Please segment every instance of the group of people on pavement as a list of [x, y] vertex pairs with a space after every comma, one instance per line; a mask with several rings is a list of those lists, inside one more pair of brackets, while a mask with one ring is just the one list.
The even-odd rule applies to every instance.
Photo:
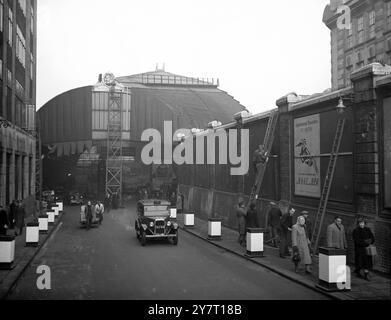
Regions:
[[[270, 231], [272, 244], [280, 249], [280, 257], [284, 259], [291, 255], [288, 246], [289, 232], [291, 232], [292, 250], [292, 260], [295, 266], [295, 271], [298, 272], [298, 267], [300, 263], [305, 266], [305, 273], [311, 273], [312, 257], [312, 247], [311, 241], [313, 234], [312, 224], [309, 215], [309, 211], [302, 211], [297, 219], [296, 224], [293, 224], [294, 209], [290, 207], [289, 202], [282, 200], [278, 203], [270, 202], [271, 207], [268, 214], [268, 226]], [[375, 239], [371, 229], [367, 227], [367, 224], [364, 218], [359, 218], [355, 229], [352, 234], [355, 251], [355, 271], [356, 275], [369, 281], [370, 270], [372, 270], [374, 250], [370, 248], [374, 244]], [[327, 247], [338, 249], [347, 250], [348, 246], [345, 229], [342, 223], [342, 217], [336, 216], [332, 224], [328, 225], [326, 238], [327, 242]]]
[[0, 205], [0, 235], [7, 235], [8, 230], [14, 230], [14, 235], [19, 236], [23, 234], [23, 230], [25, 226], [25, 219], [26, 213], [25, 208], [22, 201], [18, 200], [14, 200], [10, 205], [8, 209]]

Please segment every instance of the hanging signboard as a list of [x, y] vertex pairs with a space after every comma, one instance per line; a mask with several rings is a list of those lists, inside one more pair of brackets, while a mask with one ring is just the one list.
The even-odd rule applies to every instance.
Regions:
[[320, 114], [299, 118], [294, 120], [294, 140], [295, 170], [295, 195], [302, 196], [320, 198], [321, 194], [320, 169]]

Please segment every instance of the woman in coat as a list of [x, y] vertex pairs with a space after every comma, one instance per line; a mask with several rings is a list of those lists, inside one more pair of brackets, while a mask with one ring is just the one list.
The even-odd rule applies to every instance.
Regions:
[[236, 213], [238, 221], [238, 227], [239, 237], [238, 241], [240, 245], [244, 247], [246, 244], [246, 218], [247, 214], [244, 202], [241, 198], [238, 204], [235, 209], [236, 209]]
[[358, 227], [354, 230], [352, 234], [355, 246], [355, 272], [357, 276], [362, 277], [361, 270], [364, 270], [364, 278], [369, 281], [369, 272], [372, 268], [373, 264], [372, 257], [367, 254], [367, 249], [370, 245], [374, 244], [375, 240], [374, 236], [372, 232], [366, 225], [366, 221], [362, 217], [358, 221]]
[[312, 263], [309, 246], [310, 245], [310, 241], [307, 234], [305, 226], [305, 217], [301, 216], [297, 218], [297, 222], [292, 228], [292, 240], [293, 252], [299, 254], [301, 263], [305, 265], [305, 271], [307, 274], [311, 274], [310, 266]]

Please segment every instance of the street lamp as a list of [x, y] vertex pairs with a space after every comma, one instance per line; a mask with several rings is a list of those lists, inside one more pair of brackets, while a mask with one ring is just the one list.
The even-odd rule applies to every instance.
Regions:
[[339, 100], [339, 102], [336, 108], [337, 108], [337, 112], [340, 114], [343, 114], [347, 108], [344, 104], [344, 103], [342, 96]]

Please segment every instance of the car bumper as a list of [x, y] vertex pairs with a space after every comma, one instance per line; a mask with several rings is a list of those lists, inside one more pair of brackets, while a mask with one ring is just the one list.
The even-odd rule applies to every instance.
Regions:
[[149, 239], [159, 239], [170, 238], [174, 238], [178, 235], [174, 234], [170, 234], [168, 235], [146, 235], [146, 238]]

